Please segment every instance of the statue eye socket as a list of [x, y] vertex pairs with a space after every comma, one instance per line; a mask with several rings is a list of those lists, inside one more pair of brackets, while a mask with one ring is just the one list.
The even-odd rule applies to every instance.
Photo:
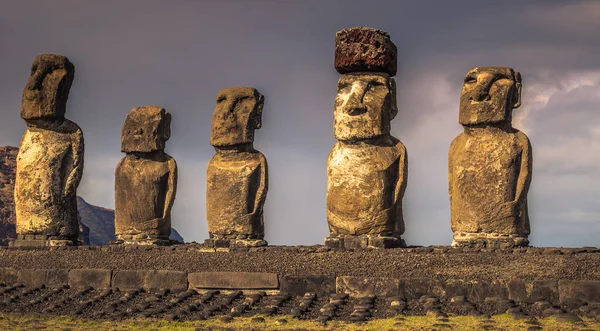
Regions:
[[341, 90], [346, 88], [350, 86], [351, 85], [347, 82], [342, 82], [338, 84], [338, 90]]
[[469, 76], [465, 78], [464, 83], [473, 83], [477, 81], [477, 79], [476, 78], [472, 76]]
[[217, 103], [219, 103], [225, 100], [226, 99], [225, 96], [219, 96], [217, 99]]

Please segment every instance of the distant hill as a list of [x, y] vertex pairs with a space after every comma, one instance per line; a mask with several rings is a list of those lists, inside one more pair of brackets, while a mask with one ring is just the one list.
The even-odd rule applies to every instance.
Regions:
[[[9, 146], [0, 147], [0, 245], [4, 246], [8, 244], [8, 239], [16, 237], [14, 202], [13, 194], [15, 178], [16, 164], [16, 159], [18, 152], [18, 148]], [[85, 244], [96, 245], [107, 245], [110, 241], [115, 239], [114, 230], [114, 210], [96, 206], [89, 204], [82, 198], [78, 196], [77, 202], [78, 210], [81, 220], [81, 234], [80, 238]], [[172, 229], [170, 238], [182, 242], [185, 241], [176, 230]]]

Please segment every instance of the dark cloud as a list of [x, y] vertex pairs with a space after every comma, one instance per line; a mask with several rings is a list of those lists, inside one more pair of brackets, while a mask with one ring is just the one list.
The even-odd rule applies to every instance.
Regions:
[[174, 224], [187, 239], [200, 241], [207, 236], [204, 205], [206, 164], [214, 152], [209, 144], [210, 122], [217, 91], [228, 86], [255, 86], [265, 97], [263, 128], [256, 133], [256, 147], [266, 155], [270, 168], [270, 189], [265, 209], [268, 241], [275, 244], [319, 244], [328, 233], [325, 218], [326, 159], [332, 144], [332, 107], [338, 75], [332, 67], [335, 31], [360, 24], [387, 30], [399, 49], [399, 114], [392, 124], [393, 132], [407, 147], [409, 158], [409, 181], [405, 199], [407, 241], [412, 244], [450, 244], [446, 157], [449, 143], [462, 129], [457, 122], [459, 92], [465, 72], [473, 66], [509, 65], [522, 73], [524, 80], [524, 106], [515, 112], [515, 125], [529, 135], [534, 145], [535, 172], [531, 193], [532, 243], [536, 245], [598, 245], [597, 239], [589, 234], [599, 231], [598, 189], [589, 184], [600, 180], [595, 155], [600, 155], [597, 104], [599, 81], [591, 74], [600, 70], [597, 1], [434, 1], [293, 1], [117, 1], [87, 2], [58, 0], [50, 2], [5, 0], [0, 15], [0, 60], [3, 72], [0, 82], [0, 144], [17, 145], [25, 127], [18, 114], [21, 94], [32, 59], [39, 53], [63, 53], [76, 64], [76, 75], [68, 105], [67, 116], [82, 126], [86, 141], [86, 168], [80, 193], [90, 202], [111, 207], [114, 167], [120, 158], [120, 128], [127, 112], [135, 106], [153, 104], [163, 106], [173, 114], [173, 134], [166, 151], [177, 159], [180, 170], [179, 190], [174, 209]]

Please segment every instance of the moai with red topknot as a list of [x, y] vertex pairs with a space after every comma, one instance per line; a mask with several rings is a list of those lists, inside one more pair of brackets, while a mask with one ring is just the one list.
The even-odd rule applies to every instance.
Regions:
[[405, 246], [401, 236], [404, 232], [402, 201], [407, 182], [407, 156], [406, 149], [402, 142], [390, 134], [390, 122], [397, 114], [395, 74], [397, 70], [397, 49], [386, 32], [372, 28], [357, 27], [339, 31], [336, 35], [334, 64], [336, 69], [343, 76], [339, 79], [334, 107], [334, 135], [337, 140], [329, 155], [327, 169], [328, 180], [327, 185], [326, 212], [330, 235], [324, 242], [329, 247], [350, 249], [361, 248], [389, 248]]

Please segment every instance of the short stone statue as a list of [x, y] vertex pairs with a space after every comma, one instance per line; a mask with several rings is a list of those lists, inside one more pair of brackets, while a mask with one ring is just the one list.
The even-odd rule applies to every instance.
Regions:
[[264, 239], [263, 207], [268, 189], [267, 164], [265, 156], [253, 148], [254, 130], [261, 128], [264, 97], [255, 89], [248, 86], [222, 89], [218, 94], [215, 108], [212, 119], [211, 137], [210, 142], [217, 152], [208, 164], [207, 179], [206, 205], [209, 234], [210, 238], [206, 241], [207, 246], [216, 247], [247, 246], [263, 246], [268, 244]]
[[74, 78], [74, 66], [65, 55], [43, 54], [36, 57], [32, 64], [30, 76], [23, 92], [20, 114], [28, 126], [22, 138], [18, 155], [14, 195], [15, 201], [17, 239], [12, 244], [16, 246], [54, 246], [77, 245], [79, 236], [79, 221], [76, 200], [76, 191], [83, 173], [84, 143], [81, 129], [72, 121], [65, 119], [66, 105], [70, 88]]
[[167, 245], [171, 243], [169, 237], [171, 230], [171, 210], [175, 199], [177, 183], [177, 165], [174, 158], [164, 152], [166, 142], [170, 137], [171, 115], [162, 108], [155, 106], [136, 107], [128, 113], [122, 129], [121, 151], [127, 154], [118, 164], [115, 170], [115, 230], [117, 239], [113, 244]]
[[527, 246], [530, 229], [527, 206], [527, 195], [532, 175], [532, 150], [529, 140], [525, 134], [511, 126], [512, 110], [521, 106], [521, 75], [508, 67], [479, 67], [471, 69], [467, 74], [463, 86], [460, 99], [459, 123], [464, 126], [464, 132], [460, 134], [452, 141], [449, 152], [449, 190], [451, 206], [451, 226], [454, 233], [453, 246], [505, 248], [503, 247]]
[[341, 248], [390, 248], [404, 245], [401, 238], [404, 228], [402, 201], [407, 182], [407, 152], [402, 142], [390, 134], [390, 121], [397, 115], [396, 94], [396, 84], [392, 77], [396, 72], [396, 48], [385, 31], [360, 27], [338, 31], [336, 38], [335, 68], [344, 75], [339, 79], [334, 108], [334, 136], [338, 140], [329, 154], [327, 170], [327, 180], [326, 214], [331, 236], [325, 239], [326, 246]]

